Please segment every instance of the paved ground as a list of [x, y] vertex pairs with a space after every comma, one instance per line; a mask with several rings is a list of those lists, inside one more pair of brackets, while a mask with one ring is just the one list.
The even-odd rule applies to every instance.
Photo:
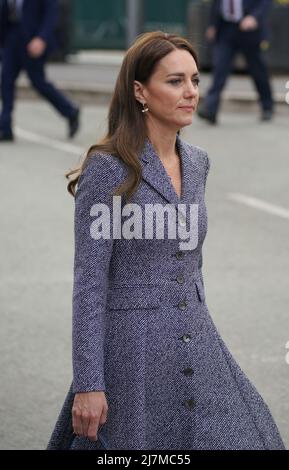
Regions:
[[[65, 140], [66, 124], [43, 102], [21, 102], [17, 106], [16, 118], [18, 141], [13, 145], [0, 145], [1, 168], [0, 205], [1, 232], [0, 299], [0, 449], [40, 449], [45, 447], [71, 379], [71, 301], [73, 254], [73, 199], [66, 193], [64, 175], [65, 171], [76, 163], [82, 150], [95, 141], [105, 128], [106, 106], [83, 107], [83, 128], [72, 145]], [[196, 119], [192, 126], [182, 134], [185, 139], [208, 150], [211, 160], [211, 170], [208, 180], [207, 199], [209, 227], [204, 247], [204, 274], [208, 306], [212, 316], [227, 344], [240, 364], [268, 403], [279, 426], [287, 447], [289, 447], [289, 366], [285, 361], [286, 350], [285, 345], [289, 340], [288, 317], [289, 293], [288, 285], [289, 271], [289, 207], [288, 174], [289, 166], [288, 109], [283, 106], [273, 123], [258, 123], [257, 109], [253, 108], [250, 114], [229, 111], [222, 113], [220, 127], [209, 127]]]

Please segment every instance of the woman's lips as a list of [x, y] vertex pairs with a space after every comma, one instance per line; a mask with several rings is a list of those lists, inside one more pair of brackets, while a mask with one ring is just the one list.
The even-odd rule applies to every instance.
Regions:
[[194, 110], [194, 107], [192, 106], [181, 106], [180, 109], [182, 109], [186, 111], [190, 112]]

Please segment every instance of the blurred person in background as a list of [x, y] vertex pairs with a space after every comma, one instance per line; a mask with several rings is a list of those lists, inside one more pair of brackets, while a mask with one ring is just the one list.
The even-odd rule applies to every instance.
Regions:
[[263, 58], [263, 45], [268, 39], [269, 30], [267, 23], [268, 15], [272, 0], [212, 0], [209, 25], [206, 32], [206, 39], [213, 44], [213, 78], [211, 86], [198, 112], [199, 117], [204, 119], [213, 124], [217, 124], [217, 117], [219, 109], [221, 93], [232, 68], [233, 61], [237, 52], [242, 52], [246, 59], [249, 72], [252, 77], [259, 96], [261, 108], [261, 121], [269, 121], [273, 115], [273, 98], [267, 68]]
[[45, 64], [50, 53], [56, 46], [54, 30], [58, 19], [58, 0], [0, 0], [0, 48], [2, 48], [1, 91], [2, 99], [2, 111], [0, 117], [0, 141], [13, 141], [12, 116], [15, 94], [15, 82], [21, 70], [25, 69], [33, 87], [68, 121], [68, 137], [73, 138], [79, 127], [79, 108], [74, 104], [50, 83], [45, 76]]

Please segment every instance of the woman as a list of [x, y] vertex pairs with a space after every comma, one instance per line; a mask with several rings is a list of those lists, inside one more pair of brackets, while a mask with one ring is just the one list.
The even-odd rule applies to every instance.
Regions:
[[[206, 307], [202, 271], [202, 245], [207, 231], [207, 221], [204, 194], [209, 162], [206, 152], [183, 141], [179, 135], [180, 129], [191, 124], [199, 99], [199, 78], [197, 56], [190, 43], [178, 36], [161, 32], [142, 34], [126, 54], [117, 81], [109, 112], [109, 127], [107, 135], [99, 144], [91, 148], [81, 168], [70, 173], [69, 189], [75, 196], [75, 268], [73, 306], [73, 381], [49, 444], [48, 449], [198, 449], [284, 449], [283, 444], [270, 412], [261, 397], [237, 364], [221, 339]], [[152, 205], [156, 210], [160, 225], [150, 226], [150, 220]], [[131, 216], [123, 221], [115, 215], [122, 210], [123, 217]], [[172, 235], [177, 224], [177, 236]], [[169, 212], [164, 217], [164, 206]]]

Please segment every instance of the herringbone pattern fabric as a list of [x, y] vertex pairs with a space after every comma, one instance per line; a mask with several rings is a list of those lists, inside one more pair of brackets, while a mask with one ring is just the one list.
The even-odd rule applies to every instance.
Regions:
[[74, 393], [80, 391], [105, 390], [109, 407], [108, 420], [100, 432], [110, 449], [153, 449], [157, 450], [224, 449], [283, 449], [283, 444], [277, 428], [266, 404], [231, 355], [223, 342], [207, 308], [202, 273], [202, 247], [207, 231], [207, 216], [204, 195], [209, 162], [206, 152], [185, 142], [177, 135], [177, 143], [182, 165], [182, 196], [180, 201], [151, 142], [147, 139], [140, 158], [143, 166], [143, 179], [132, 201], [144, 209], [146, 204], [198, 204], [198, 246], [192, 250], [179, 250], [179, 239], [147, 239], [143, 238], [96, 240], [90, 236], [91, 208], [95, 203], [105, 203], [112, 209], [112, 189], [122, 181], [126, 171], [123, 165], [116, 156], [101, 154], [93, 156], [81, 177], [75, 201], [75, 270], [73, 300], [73, 385], [69, 391], [49, 444], [48, 449], [100, 449], [101, 442], [93, 443], [84, 438], [72, 438], [71, 409]]

